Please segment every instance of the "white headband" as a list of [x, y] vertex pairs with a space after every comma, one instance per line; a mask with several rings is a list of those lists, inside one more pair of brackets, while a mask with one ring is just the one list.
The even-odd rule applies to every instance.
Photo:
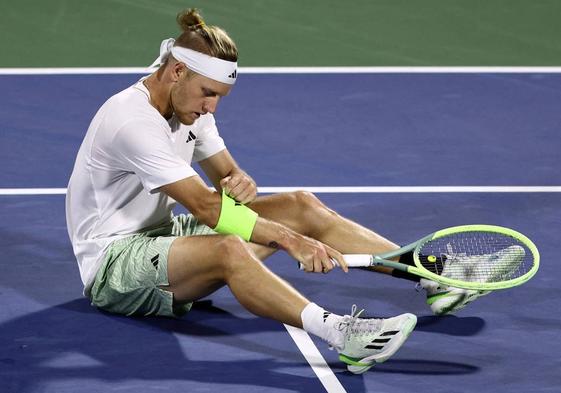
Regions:
[[186, 48], [174, 46], [175, 40], [172, 38], [162, 41], [160, 48], [160, 55], [152, 64], [149, 68], [153, 68], [162, 64], [170, 54], [179, 61], [184, 63], [188, 68], [197, 73], [216, 81], [232, 85], [235, 83], [237, 76], [237, 62], [231, 62], [214, 57]]

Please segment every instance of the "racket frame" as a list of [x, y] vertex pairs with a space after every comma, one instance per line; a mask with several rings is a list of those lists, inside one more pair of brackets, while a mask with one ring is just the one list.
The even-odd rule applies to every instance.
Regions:
[[[370, 266], [382, 266], [396, 269], [410, 273], [442, 284], [460, 288], [476, 290], [496, 290], [510, 288], [523, 284], [533, 277], [539, 268], [540, 255], [538, 250], [534, 243], [524, 235], [509, 228], [491, 225], [477, 224], [479, 225], [468, 225], [456, 226], [443, 229], [426, 236], [419, 240], [394, 251], [382, 254], [370, 256]], [[425, 243], [446, 236], [453, 234], [473, 231], [482, 232], [499, 233], [513, 238], [517, 240], [531, 251], [533, 258], [533, 264], [529, 271], [519, 277], [509, 280], [488, 283], [482, 282], [471, 282], [453, 279], [441, 276], [430, 271], [423, 266], [419, 258], [419, 251]], [[389, 260], [390, 259], [404, 254], [413, 250], [413, 257], [415, 266], [412, 266]]]

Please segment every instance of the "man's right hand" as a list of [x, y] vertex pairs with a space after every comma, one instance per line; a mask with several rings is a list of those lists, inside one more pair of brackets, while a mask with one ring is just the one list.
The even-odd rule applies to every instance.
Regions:
[[327, 273], [334, 269], [337, 263], [345, 272], [348, 272], [348, 267], [341, 253], [327, 245], [317, 240], [301, 235], [297, 234], [293, 240], [285, 249], [291, 256], [302, 264], [305, 272]]

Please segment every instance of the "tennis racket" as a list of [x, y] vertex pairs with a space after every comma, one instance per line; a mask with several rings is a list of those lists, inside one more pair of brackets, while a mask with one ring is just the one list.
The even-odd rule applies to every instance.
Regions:
[[[495, 290], [509, 288], [523, 284], [535, 275], [539, 267], [539, 251], [532, 241], [522, 234], [511, 229], [498, 226], [484, 225], [465, 225], [452, 227], [435, 232], [415, 242], [394, 251], [378, 255], [358, 254], [349, 254], [343, 255], [349, 267], [385, 266], [407, 272], [442, 284], [461, 288], [479, 290]], [[413, 250], [414, 266], [390, 260]]]

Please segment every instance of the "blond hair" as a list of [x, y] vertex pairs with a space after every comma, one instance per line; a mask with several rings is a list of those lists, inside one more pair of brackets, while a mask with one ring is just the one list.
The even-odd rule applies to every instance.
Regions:
[[234, 42], [224, 30], [219, 27], [207, 25], [197, 9], [188, 9], [181, 12], [177, 15], [177, 22], [183, 32], [176, 40], [175, 45], [178, 46], [191, 49], [215, 57], [229, 61], [236, 62], [238, 58], [238, 51]]

